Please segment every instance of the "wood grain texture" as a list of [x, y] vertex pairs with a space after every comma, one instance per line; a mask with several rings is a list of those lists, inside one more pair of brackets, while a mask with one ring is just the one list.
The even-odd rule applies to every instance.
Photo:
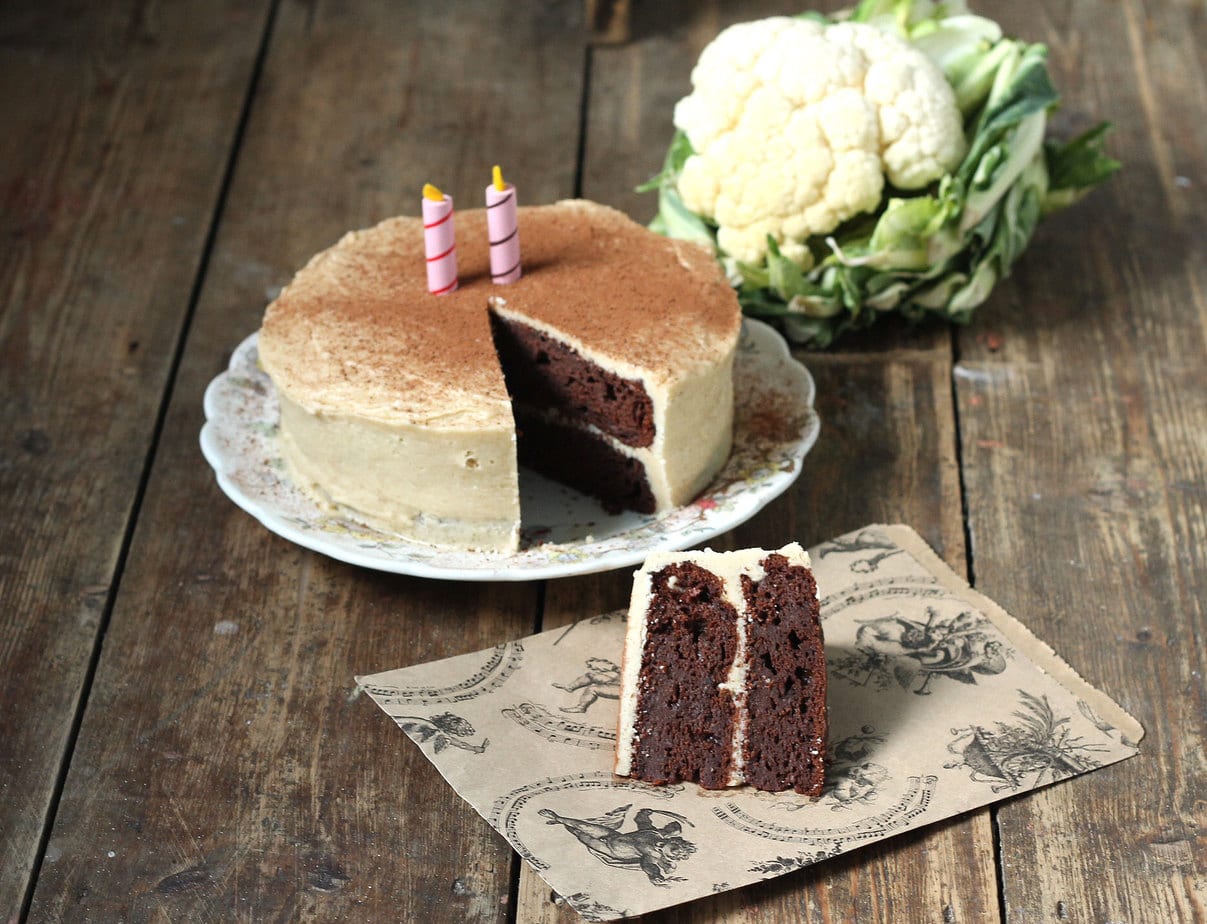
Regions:
[[998, 813], [1007, 921], [1207, 922], [1207, 711], [1204, 598], [1207, 593], [1207, 231], [1202, 179], [1207, 170], [1207, 86], [1200, 56], [1207, 43], [1201, 9], [1188, 4], [1116, 4], [1011, 4], [1008, 27], [1050, 44], [1053, 75], [1065, 98], [1055, 128], [1069, 131], [1106, 117], [1116, 124], [1108, 147], [1126, 166], [1108, 185], [1041, 228], [1031, 251], [961, 341], [957, 376], [963, 459], [977, 585], [1031, 626], [1090, 681], [1118, 700], [1147, 728], [1138, 758], [1005, 804]]
[[14, 920], [23, 904], [107, 609], [123, 546], [229, 158], [267, 14], [266, 2], [76, 4], [45, 2], [6, 4], [0, 23], [0, 103], [5, 131], [0, 146], [0, 461], [0, 792], [0, 920]]
[[[0, 19], [0, 106], [8, 119], [0, 153], [0, 499], [0, 920], [17, 920], [69, 746], [76, 745], [33, 895], [31, 921], [367, 920], [573, 922], [578, 920], [445, 785], [416, 747], [353, 687], [352, 675], [463, 653], [627, 604], [629, 570], [529, 586], [440, 583], [360, 571], [305, 552], [266, 532], [221, 495], [197, 448], [202, 391], [295, 268], [349, 229], [417, 208], [419, 185], [430, 180], [472, 203], [497, 161], [530, 204], [581, 192], [648, 220], [657, 203], [632, 188], [658, 170], [695, 55], [727, 23], [801, 8], [774, 0], [632, 3], [629, 44], [592, 46], [581, 0], [380, 4], [366, 0], [80, 3], [7, 4]], [[1064, 103], [1052, 123], [1065, 136], [1107, 117], [1124, 174], [1042, 228], [1032, 249], [965, 332], [890, 324], [842, 341], [827, 355], [800, 354], [817, 380], [823, 432], [796, 487], [715, 547], [815, 542], [876, 520], [905, 521], [1146, 725], [1137, 758], [761, 885], [649, 916], [649, 921], [1121, 923], [1207, 922], [1207, 615], [1207, 255], [1205, 26], [1202, 3], [1080, 0], [973, 3], [1012, 33], [1046, 42]], [[271, 42], [162, 431], [155, 433], [262, 37], [271, 21]], [[107, 622], [92, 689], [89, 666]], [[78, 741], [71, 723], [86, 698]]]
[[[807, 546], [874, 522], [905, 522], [914, 526], [958, 571], [964, 571], [964, 544], [950, 379], [952, 359], [947, 328], [889, 324], [841, 342], [837, 351], [826, 355], [798, 353], [816, 378], [822, 433], [795, 486], [746, 525], [709, 543], [714, 547], [776, 547], [795, 538]], [[987, 810], [771, 882], [645, 917], [657, 921], [791, 922], [986, 922], [999, 920], [992, 834]], [[632, 187], [658, 170], [670, 136], [673, 104], [689, 90], [689, 73], [702, 46], [730, 22], [797, 10], [781, 3], [636, 6], [631, 44], [622, 48], [593, 48], [583, 194], [624, 208], [640, 220], [648, 220], [657, 208], [654, 194], [635, 194]], [[631, 572], [549, 583], [542, 625], [552, 627], [589, 613], [626, 606]], [[578, 918], [526, 867], [521, 869], [517, 920], [567, 924]]]
[[592, 44], [613, 44], [625, 42], [630, 38], [631, 0], [585, 0], [585, 20], [590, 31], [590, 36]]
[[422, 182], [435, 181], [465, 202], [481, 194], [497, 161], [532, 203], [572, 193], [581, 75], [585, 51], [579, 2], [515, 8], [494, 4], [282, 4], [187, 346], [87, 710], [33, 903], [34, 920], [337, 920], [502, 921], [508, 917], [513, 856], [503, 841], [448, 788], [416, 747], [354, 686], [352, 676], [474, 650], [531, 633], [536, 617], [535, 587], [425, 581], [355, 569], [304, 551], [268, 533], [221, 495], [197, 448], [203, 390], [241, 339], [256, 327], [267, 298], [312, 254], [350, 229], [398, 212], [417, 212]]

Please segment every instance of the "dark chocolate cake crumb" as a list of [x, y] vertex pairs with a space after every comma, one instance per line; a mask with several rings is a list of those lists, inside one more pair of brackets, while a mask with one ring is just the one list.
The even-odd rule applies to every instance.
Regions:
[[625, 444], [637, 448], [651, 446], [655, 435], [652, 400], [639, 381], [618, 376], [595, 365], [569, 346], [530, 326], [503, 318], [491, 311], [491, 327], [508, 391], [514, 400], [541, 409], [549, 409], [590, 424]]
[[658, 783], [692, 781], [712, 790], [726, 786], [733, 765], [731, 744], [735, 711], [732, 694], [718, 687], [726, 681], [737, 643], [736, 612], [724, 598], [722, 582], [716, 575], [692, 563], [680, 563], [668, 566], [653, 575], [643, 665], [638, 681], [637, 727], [642, 731], [634, 752], [633, 776]]
[[742, 582], [749, 617], [747, 643], [749, 664], [746, 688], [749, 715], [745, 756], [747, 781], [758, 789], [774, 791], [789, 789], [810, 796], [820, 795], [824, 781], [824, 762], [827, 727], [825, 663], [815, 581], [809, 569], [791, 565], [782, 555], [772, 554], [764, 561], [765, 575], [758, 583], [743, 575]]
[[597, 499], [608, 513], [615, 514], [623, 510], [631, 510], [641, 513], [654, 513], [656, 502], [641, 462], [620, 452], [594, 432], [566, 425], [522, 407], [516, 407], [518, 460], [521, 465]]

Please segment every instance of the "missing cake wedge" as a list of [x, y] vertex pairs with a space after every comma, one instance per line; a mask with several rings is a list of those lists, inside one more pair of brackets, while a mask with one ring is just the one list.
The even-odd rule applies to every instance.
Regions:
[[629, 613], [622, 673], [615, 773], [653, 783], [695, 782], [709, 790], [745, 784], [764, 791], [792, 790], [817, 797], [823, 788], [827, 729], [826, 668], [817, 589], [807, 552], [794, 543], [774, 551], [755, 549], [651, 554], [635, 577]]

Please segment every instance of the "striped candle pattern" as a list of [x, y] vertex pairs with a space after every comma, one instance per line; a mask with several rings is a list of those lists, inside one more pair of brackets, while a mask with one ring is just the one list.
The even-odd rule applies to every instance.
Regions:
[[424, 186], [422, 209], [428, 287], [430, 292], [439, 295], [454, 291], [458, 286], [458, 277], [453, 212], [453, 199], [432, 186]]
[[493, 182], [485, 190], [492, 281], [497, 284], [513, 283], [521, 277], [521, 265], [516, 195], [515, 186], [503, 182], [500, 168], [495, 166]]

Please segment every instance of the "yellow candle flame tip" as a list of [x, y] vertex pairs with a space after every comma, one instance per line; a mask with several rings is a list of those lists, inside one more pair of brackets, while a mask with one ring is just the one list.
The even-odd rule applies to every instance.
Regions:
[[443, 201], [445, 197], [441, 190], [432, 184], [428, 183], [423, 186], [422, 193], [425, 198], [432, 201], [439, 202]]
[[503, 178], [500, 166], [495, 164], [492, 169], [492, 178], [495, 189], [500, 192], [504, 191], [506, 187]]

